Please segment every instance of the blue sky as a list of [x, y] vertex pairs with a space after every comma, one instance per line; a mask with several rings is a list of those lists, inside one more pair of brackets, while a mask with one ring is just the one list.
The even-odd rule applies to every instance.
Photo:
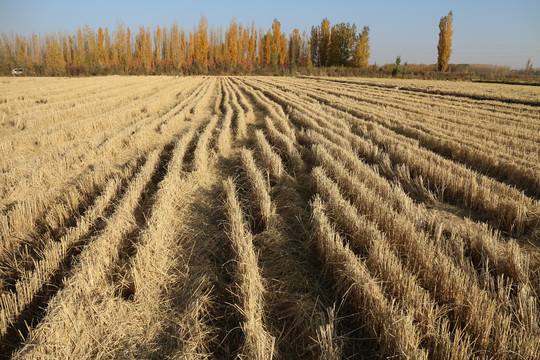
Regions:
[[62, 0], [40, 1], [32, 0], [0, 0], [0, 32], [13, 32], [27, 35], [34, 31], [39, 34], [58, 32], [72, 32], [86, 24], [95, 29], [101, 26], [113, 30], [119, 20], [136, 31], [141, 24], [154, 29], [157, 25], [168, 27], [175, 21], [186, 30], [191, 30], [198, 23], [201, 13], [205, 14], [211, 26], [227, 26], [233, 17], [239, 22], [247, 24], [254, 20], [257, 28], [268, 29], [275, 17], [279, 20], [283, 30], [288, 34], [296, 27], [309, 33], [311, 26], [319, 24], [324, 17], [328, 18], [331, 24], [341, 22], [355, 23], [359, 28], [365, 25], [370, 26], [371, 57], [370, 63], [384, 64], [393, 62], [398, 54], [408, 63], [436, 63], [439, 19], [452, 9], [454, 16], [454, 33], [451, 63], [485, 63], [523, 67], [529, 57], [535, 67], [540, 67], [540, 0], [535, 0], [429, 1], [412, 0], [402, 1], [388, 0], [384, 1], [370, 0], [341, 1], [337, 0], [317, 1], [291, 0], [251, 1], [112, 1], [95, 0], [82, 2]]

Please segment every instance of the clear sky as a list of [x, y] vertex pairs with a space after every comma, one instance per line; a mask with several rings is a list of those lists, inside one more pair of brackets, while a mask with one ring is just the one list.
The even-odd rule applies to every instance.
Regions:
[[319, 1], [289, 0], [195, 1], [131, 1], [97, 0], [80, 2], [73, 0], [0, 0], [0, 32], [12, 32], [27, 35], [34, 31], [39, 34], [62, 32], [72, 33], [85, 24], [96, 30], [101, 26], [114, 30], [119, 20], [136, 32], [140, 24], [153, 29], [158, 25], [168, 27], [175, 21], [186, 30], [192, 30], [203, 12], [211, 26], [227, 26], [233, 17], [239, 22], [246, 24], [255, 21], [256, 28], [268, 29], [275, 17], [280, 21], [283, 31], [288, 34], [296, 27], [309, 33], [312, 25], [318, 25], [325, 16], [332, 24], [342, 22], [355, 23], [360, 30], [365, 24], [370, 27], [371, 63], [381, 64], [394, 62], [397, 55], [401, 55], [403, 62], [433, 64], [437, 57], [438, 25], [440, 18], [452, 10], [454, 15], [454, 33], [450, 63], [478, 63], [506, 65], [516, 68], [524, 67], [529, 57], [535, 67], [540, 67], [540, 0], [456, 0], [452, 1], [394, 0], [353, 0], [349, 1], [333, 0]]

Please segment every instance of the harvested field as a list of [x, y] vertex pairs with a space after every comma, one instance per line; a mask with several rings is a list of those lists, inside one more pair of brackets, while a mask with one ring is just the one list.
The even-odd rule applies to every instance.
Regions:
[[246, 77], [98, 77], [65, 79], [4, 78], [0, 84], [0, 355], [7, 359], [140, 359], [229, 359], [367, 359], [390, 358], [417, 359], [540, 359], [540, 89], [534, 87], [361, 79]]

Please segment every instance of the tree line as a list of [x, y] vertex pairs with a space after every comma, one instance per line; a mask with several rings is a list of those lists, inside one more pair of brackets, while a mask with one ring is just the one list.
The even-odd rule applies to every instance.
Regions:
[[[25, 68], [30, 74], [41, 75], [151, 74], [168, 73], [196, 74], [215, 73], [248, 73], [289, 68], [293, 73], [298, 67], [313, 68], [337, 67], [356, 69], [362, 72], [369, 68], [370, 48], [369, 27], [365, 26], [359, 32], [355, 24], [339, 23], [332, 26], [327, 18], [323, 19], [320, 25], [313, 26], [309, 35], [296, 28], [288, 36], [282, 32], [280, 23], [276, 18], [267, 30], [255, 29], [255, 24], [245, 25], [232, 20], [227, 28], [210, 28], [204, 14], [192, 31], [186, 31], [175, 23], [169, 28], [157, 26], [153, 29], [141, 25], [136, 33], [120, 22], [113, 31], [99, 27], [97, 31], [86, 25], [71, 34], [62, 33], [39, 36], [34, 33], [27, 37], [17, 34], [2, 34], [0, 41], [0, 74], [9, 74], [13, 68]], [[449, 60], [451, 52], [453, 14], [451, 10], [439, 23], [438, 56], [436, 70], [443, 73], [449, 69]], [[401, 59], [399, 55], [389, 71], [393, 76], [407, 71], [407, 62], [404, 68], [400, 67]], [[386, 65], [377, 69], [385, 73]]]
[[49, 34], [42, 36], [33, 33], [29, 36], [2, 33], [0, 41], [0, 71], [5, 74], [16, 68], [25, 68], [35, 74], [54, 75], [131, 74], [174, 73], [203, 73], [214, 70], [225, 72], [237, 71], [242, 72], [263, 68], [275, 69], [288, 66], [291, 70], [297, 67], [326, 66], [339, 66], [367, 68], [369, 56], [369, 27], [365, 26], [359, 33], [355, 24], [342, 23], [331, 26], [327, 18], [318, 26], [313, 26], [310, 35], [295, 28], [289, 35], [282, 32], [280, 23], [276, 18], [267, 30], [255, 29], [255, 24], [245, 25], [232, 20], [226, 29], [209, 27], [206, 17], [201, 16], [200, 23], [191, 31], [186, 31], [175, 23], [169, 28], [157, 26], [154, 30], [141, 25], [136, 32], [120, 22], [113, 31], [106, 28], [93, 29], [86, 25], [71, 34], [67, 33]]

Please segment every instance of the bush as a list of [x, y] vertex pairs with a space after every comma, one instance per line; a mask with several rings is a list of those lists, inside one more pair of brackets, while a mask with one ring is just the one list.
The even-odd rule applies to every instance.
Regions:
[[274, 53], [272, 53], [271, 58], [271, 63], [273, 67], [274, 72], [276, 72], [278, 69], [278, 64], [279, 58], [278, 54]]
[[293, 61], [295, 60], [291, 61], [290, 65], [290, 69], [291, 73], [292, 74], [296, 73], [297, 69], [297, 66], [295, 61]]
[[401, 57], [399, 56], [397, 56], [396, 59], [394, 66], [394, 68], [392, 70], [392, 76], [395, 77], [400, 73], [401, 69], [400, 71]]

